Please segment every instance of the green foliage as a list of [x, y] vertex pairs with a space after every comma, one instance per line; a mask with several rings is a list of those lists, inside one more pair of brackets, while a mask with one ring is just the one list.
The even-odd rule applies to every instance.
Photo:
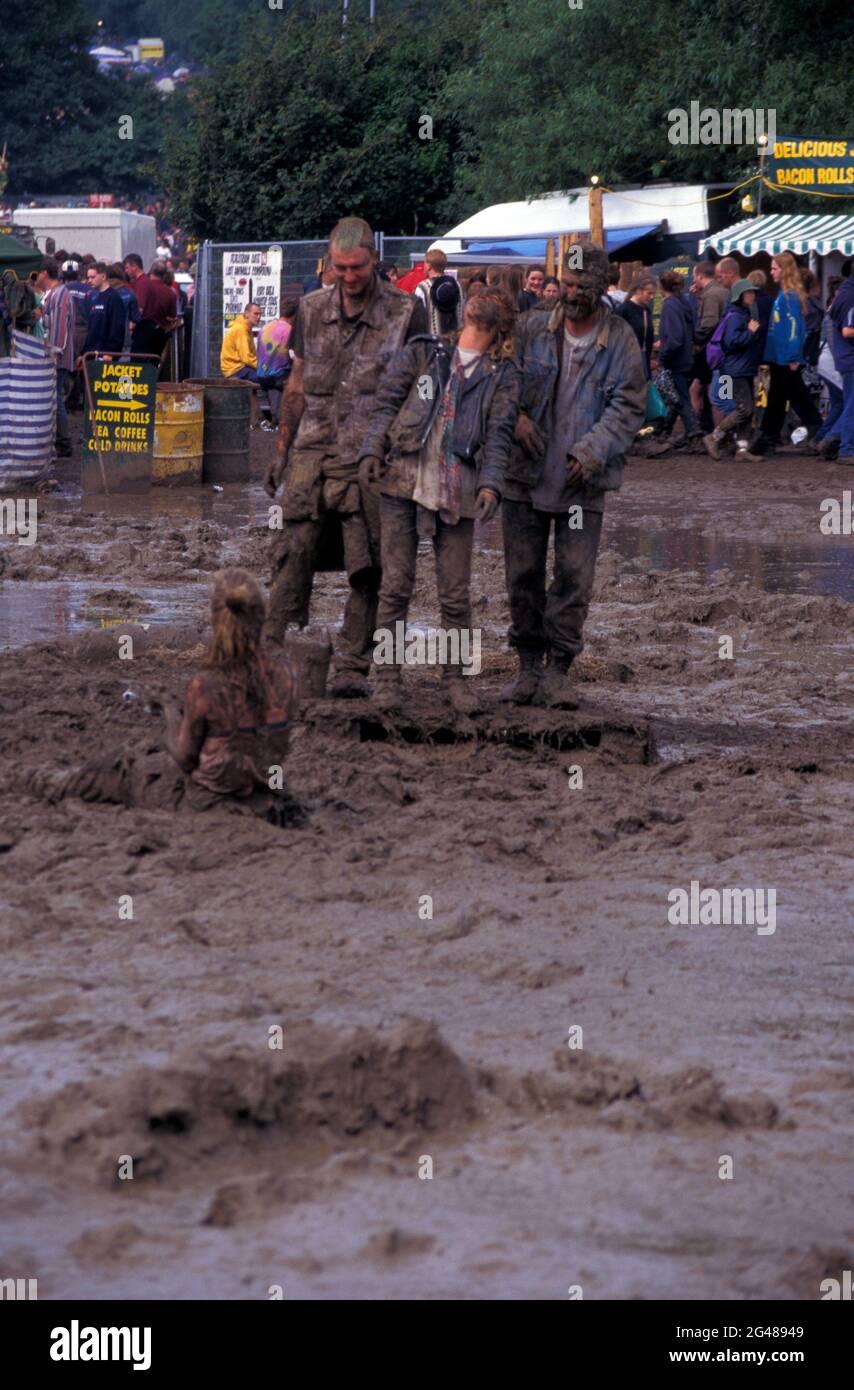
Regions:
[[[325, 234], [341, 214], [362, 215], [389, 234], [439, 230], [437, 211], [450, 197], [460, 151], [457, 121], [444, 115], [440, 100], [449, 52], [466, 57], [466, 42], [456, 37], [451, 43], [438, 25], [378, 21], [374, 26], [352, 22], [343, 31], [338, 12], [306, 24], [299, 13], [279, 17], [272, 43], [264, 41], [267, 29], [248, 30], [246, 54], [234, 62], [219, 65], [209, 79], [191, 85], [187, 108], [174, 107], [166, 154], [166, 171], [179, 221], [200, 236], [234, 239], [265, 237], [307, 238]], [[479, 3], [446, 4], [446, 12], [462, 23], [478, 13]], [[422, 118], [432, 119], [432, 138], [420, 138], [428, 129]]]
[[[711, 9], [705, 0], [585, 0], [581, 10], [529, 0], [507, 0], [483, 20], [479, 57], [473, 69], [450, 74], [445, 95], [460, 121], [467, 157], [457, 179], [450, 218], [491, 203], [582, 185], [594, 171], [608, 184], [651, 181], [737, 182], [756, 170], [754, 147], [670, 144], [667, 111], [699, 101], [702, 107], [776, 109], [778, 132], [846, 135], [850, 125], [850, 76], [854, 59], [854, 27], [839, 0], [812, 0], [807, 17], [801, 0], [720, 0]], [[766, 205], [838, 211], [844, 204], [765, 192]]]
[[[132, 191], [147, 181], [149, 164], [157, 158], [163, 132], [162, 99], [146, 82], [124, 83], [100, 74], [86, 50], [90, 44], [90, 22], [79, 0], [40, 0], [36, 23], [31, 0], [3, 0], [4, 37], [0, 50], [0, 146], [8, 141], [9, 169], [8, 194], [104, 191]], [[134, 140], [118, 140], [119, 116], [134, 117]]]

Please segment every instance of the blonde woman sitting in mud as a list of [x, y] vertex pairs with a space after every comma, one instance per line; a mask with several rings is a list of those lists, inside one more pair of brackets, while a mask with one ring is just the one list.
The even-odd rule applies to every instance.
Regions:
[[284, 788], [282, 770], [298, 700], [297, 677], [294, 667], [277, 646], [264, 644], [261, 633], [266, 614], [263, 593], [253, 577], [241, 569], [228, 569], [215, 574], [211, 594], [212, 637], [202, 669], [189, 681], [182, 708], [167, 698], [152, 697], [151, 708], [162, 708], [166, 723], [165, 745], [130, 751], [125, 749], [59, 774], [36, 774], [28, 788], [51, 803], [68, 797], [158, 810], [188, 808], [198, 811], [218, 806], [256, 815], [278, 825], [304, 824], [304, 813]]

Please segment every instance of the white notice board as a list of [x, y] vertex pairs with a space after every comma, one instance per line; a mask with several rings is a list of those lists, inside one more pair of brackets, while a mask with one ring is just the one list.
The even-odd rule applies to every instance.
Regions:
[[266, 248], [241, 251], [227, 251], [223, 253], [223, 335], [250, 301], [256, 301], [261, 307], [260, 327], [278, 318], [279, 312], [282, 263], [282, 249], [279, 245]]

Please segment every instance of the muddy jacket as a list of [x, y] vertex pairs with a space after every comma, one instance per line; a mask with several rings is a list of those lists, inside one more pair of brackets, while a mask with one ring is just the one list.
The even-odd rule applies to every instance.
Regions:
[[[640, 350], [633, 330], [624, 319], [609, 311], [601, 311], [595, 357], [579, 386], [576, 400], [577, 438], [570, 451], [581, 465], [587, 497], [621, 487], [624, 455], [644, 421], [646, 405], [646, 381]], [[548, 445], [553, 429], [555, 391], [560, 378], [564, 331], [564, 307], [559, 304], [551, 314], [531, 312], [519, 324], [515, 355], [522, 372], [519, 408], [535, 422]], [[506, 472], [506, 495], [522, 501], [542, 477], [544, 459], [531, 459], [515, 441]]]
[[336, 285], [311, 293], [301, 300], [292, 343], [295, 357], [303, 357], [305, 406], [292, 448], [292, 461], [297, 464], [304, 455], [336, 460], [340, 468], [355, 467], [377, 390], [392, 359], [410, 335], [426, 328], [425, 311], [418, 301], [375, 276], [373, 292], [356, 324], [350, 324], [342, 317], [340, 292]]
[[[439, 412], [450, 375], [455, 343], [424, 335], [413, 338], [396, 357], [379, 390], [359, 456], [389, 457], [390, 468], [380, 490], [387, 495], [411, 498], [415, 486], [418, 458]], [[502, 496], [504, 471], [515, 428], [521, 375], [511, 356], [498, 349], [483, 356], [462, 386], [454, 424], [454, 453], [477, 470], [476, 488], [488, 488]]]

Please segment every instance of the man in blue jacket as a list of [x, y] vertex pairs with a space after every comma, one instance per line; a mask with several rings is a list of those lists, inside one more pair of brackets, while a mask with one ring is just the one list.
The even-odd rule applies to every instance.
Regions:
[[833, 336], [831, 346], [835, 367], [842, 377], [843, 407], [834, 430], [834, 435], [839, 434], [840, 444], [837, 462], [854, 467], [854, 277], [851, 273], [852, 261], [846, 261], [842, 268], [844, 279], [830, 308], [829, 315], [833, 325]]
[[[90, 301], [88, 329], [81, 356], [91, 352], [106, 354], [122, 354], [124, 347], [127, 311], [120, 295], [109, 283], [109, 267], [102, 261], [97, 261], [88, 267], [87, 280], [93, 291]], [[80, 358], [77, 363], [78, 369], [81, 364]]]
[[[646, 379], [638, 342], [629, 323], [602, 305], [609, 265], [605, 251], [587, 241], [568, 249], [561, 274], [561, 298], [552, 313], [528, 312], [519, 322], [514, 354], [522, 373], [519, 413], [503, 485], [503, 520], [506, 575], [511, 611], [509, 642], [519, 657], [520, 673], [502, 692], [502, 698], [517, 704], [573, 705], [567, 679], [568, 668], [583, 648], [582, 630], [589, 606], [607, 492], [621, 486], [624, 458], [645, 418]], [[552, 525], [554, 529], [554, 574], [546, 592], [546, 569]]]
[[[761, 325], [755, 314], [756, 291], [751, 282], [740, 278], [731, 287], [731, 302], [712, 341], [720, 334], [719, 343], [723, 357], [717, 369], [719, 373], [719, 389], [730, 381], [735, 409], [726, 415], [723, 422], [702, 439], [709, 456], [716, 460], [721, 458], [721, 444], [731, 432], [750, 425], [754, 409], [754, 380], [759, 364], [762, 344]], [[737, 456], [741, 461], [761, 462], [761, 456], [750, 453], [746, 441], [738, 449]]]

